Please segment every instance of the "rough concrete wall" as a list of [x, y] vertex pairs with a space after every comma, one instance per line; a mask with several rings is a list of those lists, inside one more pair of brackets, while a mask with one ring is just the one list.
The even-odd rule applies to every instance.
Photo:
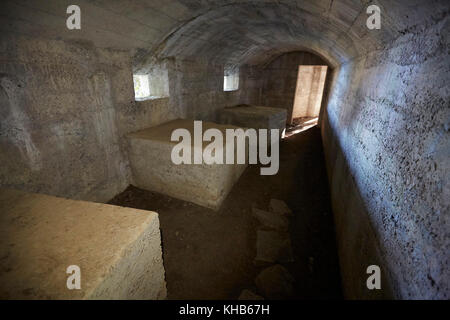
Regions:
[[308, 52], [292, 52], [280, 56], [267, 65], [263, 70], [261, 76], [263, 79], [263, 88], [261, 98], [261, 104], [268, 106], [282, 108], [286, 109], [288, 113], [288, 122], [291, 118], [295, 95], [299, 65], [328, 65], [325, 61], [318, 56]]
[[253, 80], [246, 80], [246, 67], [242, 67], [239, 91], [223, 92], [223, 66], [201, 61], [166, 59], [169, 76], [169, 98], [134, 101], [131, 52], [111, 49], [100, 49], [87, 42], [30, 39], [25, 37], [3, 37], [1, 44], [1, 85], [0, 89], [1, 117], [0, 137], [1, 151], [0, 185], [7, 187], [83, 200], [106, 201], [124, 189], [132, 180], [127, 151], [128, 143], [125, 134], [160, 124], [178, 118], [188, 118], [208, 120], [216, 120], [218, 110], [226, 106], [249, 102], [249, 96], [257, 90], [255, 84], [252, 91], [243, 89]]
[[99, 49], [86, 42], [47, 40], [40, 40], [22, 37], [5, 37], [1, 39], [0, 56], [0, 114], [0, 185], [18, 189], [92, 201], [106, 201], [125, 188], [130, 183], [130, 171], [126, 151], [124, 134], [171, 119], [167, 98], [135, 103], [133, 87], [130, 55], [128, 51]]
[[213, 121], [218, 121], [218, 111], [225, 107], [245, 103], [253, 103], [258, 99], [259, 93], [256, 79], [251, 67], [241, 66], [240, 71], [239, 86], [238, 90], [232, 91], [223, 91], [224, 69], [224, 65], [211, 63], [205, 60], [175, 59], [169, 68], [170, 95], [170, 108], [183, 118]]
[[170, 106], [170, 98], [159, 98], [133, 102], [121, 109], [118, 115], [117, 124], [121, 133], [122, 133], [121, 138], [124, 138], [123, 134], [132, 132], [155, 126], [175, 119], [179, 117], [177, 110], [172, 109]]
[[[396, 297], [403, 298], [448, 299], [450, 295], [450, 272], [449, 263], [450, 241], [449, 233], [450, 193], [449, 187], [450, 153], [449, 127], [450, 123], [449, 86], [450, 74], [448, 46], [449, 20], [444, 13], [440, 18], [419, 27], [409, 29], [394, 42], [383, 50], [373, 52], [343, 65], [337, 72], [327, 110], [324, 115], [322, 130], [337, 230], [340, 259], [346, 297], [354, 298]], [[365, 287], [366, 269], [369, 264], [379, 264], [384, 282], [381, 291], [370, 291]]]

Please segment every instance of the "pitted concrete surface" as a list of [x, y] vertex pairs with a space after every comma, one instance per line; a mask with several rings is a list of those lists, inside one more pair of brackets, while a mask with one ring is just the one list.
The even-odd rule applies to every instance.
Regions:
[[[450, 228], [449, 152], [450, 148], [449, 122], [450, 116], [448, 83], [450, 79], [449, 56], [444, 44], [448, 42], [448, 16], [429, 23], [422, 29], [411, 28], [407, 34], [401, 36], [384, 51], [372, 53], [342, 66], [335, 79], [323, 127], [324, 144], [331, 185], [334, 210], [338, 220], [345, 226], [351, 219], [353, 226], [345, 231], [340, 232], [343, 278], [354, 278], [355, 270], [360, 275], [368, 261], [377, 261], [382, 267], [384, 277], [392, 287], [395, 296], [401, 298], [447, 299], [450, 294], [450, 270], [449, 266], [450, 238], [448, 232]], [[361, 297], [364, 289], [356, 283], [348, 286], [348, 296]], [[359, 261], [352, 255], [351, 251], [358, 252]]]
[[[158, 213], [153, 212], [102, 204], [71, 200], [38, 194], [27, 193], [9, 189], [0, 189], [0, 257], [0, 298], [5, 299], [164, 299], [166, 295], [166, 288], [162, 258]], [[80, 269], [80, 279], [81, 289], [68, 290], [66, 283], [69, 276], [65, 270], [72, 265], [77, 265]]]

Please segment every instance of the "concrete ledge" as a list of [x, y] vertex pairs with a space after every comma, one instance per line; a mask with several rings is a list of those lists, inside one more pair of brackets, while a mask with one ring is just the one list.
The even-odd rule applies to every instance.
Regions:
[[[166, 295], [158, 214], [153, 212], [89, 202], [71, 200], [39, 194], [35, 194], [0, 188], [0, 299], [164, 299]], [[70, 275], [65, 272], [69, 265], [78, 265], [81, 271], [81, 289], [69, 290], [66, 285], [67, 279]]]
[[[158, 126], [133, 133], [128, 135], [130, 143], [130, 161], [135, 183], [138, 187], [168, 195], [183, 200], [192, 202], [212, 209], [217, 210], [248, 164], [185, 164], [175, 165], [171, 160], [172, 149], [178, 142], [170, 142], [171, 134], [175, 129], [184, 128], [190, 131], [193, 139], [194, 120], [187, 120], [177, 119]], [[225, 129], [230, 128], [234, 129], [238, 127], [227, 125], [222, 125], [210, 122], [202, 122], [203, 131], [213, 127], [222, 131], [225, 138]], [[202, 147], [202, 151], [210, 142], [205, 142]]]
[[262, 129], [279, 129], [281, 134], [286, 127], [287, 112], [286, 109], [269, 107], [248, 105], [238, 105], [231, 107], [226, 107], [220, 111], [219, 122], [222, 124], [230, 124], [247, 128]]

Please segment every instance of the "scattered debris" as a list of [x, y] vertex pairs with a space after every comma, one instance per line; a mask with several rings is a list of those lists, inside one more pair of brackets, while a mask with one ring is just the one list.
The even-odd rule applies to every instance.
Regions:
[[294, 260], [292, 251], [290, 238], [288, 233], [282, 233], [275, 231], [268, 231], [259, 229], [257, 232], [257, 242], [256, 246], [257, 254], [255, 260], [255, 265], [260, 265], [265, 263], [286, 262], [293, 262]]
[[288, 299], [294, 296], [294, 280], [293, 276], [289, 273], [287, 269], [280, 265], [275, 265], [265, 269], [259, 274], [255, 280], [258, 290], [263, 294], [266, 299], [272, 299], [276, 300], [281, 299]]
[[256, 208], [252, 208], [253, 215], [255, 216], [262, 225], [264, 227], [281, 231], [287, 231], [289, 227], [289, 221], [285, 216], [272, 212], [261, 210]]
[[277, 213], [284, 216], [289, 217], [293, 215], [292, 211], [287, 205], [284, 201], [276, 199], [271, 199], [270, 202], [269, 207], [271, 212]]
[[238, 299], [239, 300], [264, 300], [264, 298], [247, 289], [244, 289], [241, 293]]
[[[259, 209], [253, 206], [252, 209], [253, 216], [257, 219], [262, 226], [257, 230], [256, 256], [254, 261], [256, 265], [263, 266], [274, 263], [286, 263], [293, 262], [294, 260], [289, 233], [289, 218], [293, 213], [283, 200], [271, 199], [269, 211]], [[255, 280], [259, 290], [267, 299], [283, 299], [290, 298], [294, 296], [293, 276], [282, 266], [278, 264], [265, 269], [259, 274]], [[241, 297], [246, 294], [250, 294], [255, 295], [252, 291], [244, 290], [238, 299], [246, 299]], [[310, 257], [310, 270], [312, 273], [312, 265], [313, 261]]]

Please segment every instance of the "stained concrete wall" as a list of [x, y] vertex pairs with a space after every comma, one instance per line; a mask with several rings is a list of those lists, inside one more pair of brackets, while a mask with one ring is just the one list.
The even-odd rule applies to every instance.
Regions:
[[0, 94], [1, 116], [0, 138], [1, 150], [0, 186], [84, 200], [107, 201], [133, 181], [128, 159], [126, 134], [160, 124], [178, 118], [216, 120], [218, 111], [224, 107], [250, 101], [251, 91], [244, 88], [253, 80], [247, 80], [244, 66], [242, 70], [239, 89], [231, 92], [223, 92], [223, 65], [184, 59], [167, 59], [170, 97], [135, 102], [132, 77], [132, 51], [126, 50], [96, 48], [89, 42], [36, 39], [26, 37], [8, 36], [1, 39], [1, 89]]
[[[450, 294], [449, 282], [450, 276], [449, 260], [450, 244], [449, 230], [450, 194], [449, 186], [450, 154], [449, 123], [450, 119], [449, 88], [450, 73], [448, 47], [449, 20], [444, 13], [440, 18], [430, 20], [419, 28], [411, 28], [383, 49], [355, 59], [341, 65], [333, 82], [329, 103], [324, 115], [322, 131], [337, 230], [340, 260], [345, 295], [350, 298], [394, 297], [408, 299], [448, 299]], [[369, 264], [378, 264], [381, 268], [383, 283], [381, 291], [370, 291], [365, 287], [366, 269]]]
[[[246, 67], [242, 67], [239, 90], [223, 92], [223, 64], [211, 64], [207, 60], [164, 59], [168, 72], [170, 97], [135, 102], [132, 77], [132, 51], [126, 50], [96, 48], [89, 42], [36, 39], [26, 37], [8, 36], [1, 39], [0, 94], [1, 116], [0, 138], [1, 150], [0, 186], [90, 201], [107, 201], [133, 181], [129, 165], [127, 133], [148, 128], [178, 118], [217, 120], [218, 110], [230, 105], [252, 102], [251, 95], [257, 90], [251, 77], [247, 77]], [[245, 90], [249, 86], [253, 86], [253, 90]]]
[[251, 103], [258, 99], [259, 91], [256, 78], [254, 76], [251, 69], [244, 66], [240, 68], [239, 75], [239, 86], [237, 90], [231, 91], [223, 91], [224, 71], [224, 64], [213, 63], [207, 60], [183, 58], [177, 58], [172, 63], [169, 72], [169, 79], [172, 90], [170, 105], [173, 110], [177, 109], [179, 114], [184, 118], [217, 122], [218, 118], [218, 111], [227, 106], [231, 106], [243, 103]]
[[124, 189], [132, 181], [127, 156], [125, 134], [176, 118], [176, 114], [170, 111], [168, 98], [135, 102], [132, 77], [132, 59], [129, 51], [97, 48], [88, 42], [35, 39], [21, 36], [2, 36], [0, 44], [0, 163], [0, 186], [85, 200], [106, 201]]

